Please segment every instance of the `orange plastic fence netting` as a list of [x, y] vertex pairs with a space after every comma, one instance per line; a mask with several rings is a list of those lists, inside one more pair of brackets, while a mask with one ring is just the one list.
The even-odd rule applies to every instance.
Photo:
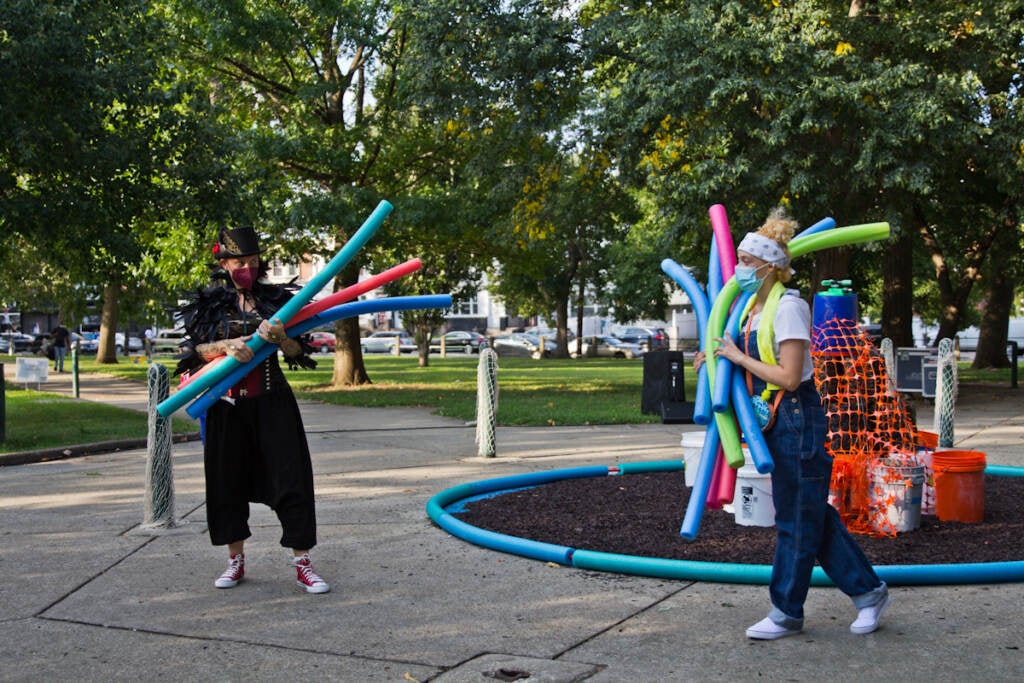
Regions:
[[[837, 509], [850, 531], [877, 536], [894, 535], [898, 532], [885, 512], [893, 502], [892, 486], [883, 486], [872, 473], [872, 465], [882, 458], [894, 458], [907, 464], [918, 465], [917, 450], [921, 440], [907, 406], [889, 378], [884, 358], [854, 321], [828, 320], [815, 327], [812, 349], [816, 386], [823, 399], [827, 416], [826, 448], [834, 459], [829, 500]], [[891, 475], [885, 475], [890, 485], [901, 477], [896, 468]]]

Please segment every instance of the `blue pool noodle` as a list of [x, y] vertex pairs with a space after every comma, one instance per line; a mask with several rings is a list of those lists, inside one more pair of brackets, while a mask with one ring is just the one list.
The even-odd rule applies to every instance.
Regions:
[[[451, 295], [426, 295], [424, 296], [393, 297], [354, 302], [338, 305], [321, 312], [286, 330], [290, 338], [299, 336], [319, 326], [339, 319], [383, 311], [396, 310], [413, 310], [431, 308], [449, 308], [452, 304]], [[202, 415], [231, 387], [238, 382], [259, 363], [277, 351], [279, 346], [271, 344], [266, 344], [255, 352], [252, 360], [236, 367], [199, 397], [185, 411], [196, 420]]]

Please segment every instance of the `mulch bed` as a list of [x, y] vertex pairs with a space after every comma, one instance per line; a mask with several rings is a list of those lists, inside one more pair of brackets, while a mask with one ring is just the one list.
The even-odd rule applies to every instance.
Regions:
[[[471, 502], [454, 516], [469, 524], [495, 532], [578, 549], [660, 558], [747, 564], [772, 564], [775, 541], [775, 527], [738, 526], [733, 515], [720, 510], [705, 510], [697, 539], [687, 543], [679, 534], [690, 491], [685, 485], [683, 471], [562, 480], [519, 491], [514, 491]], [[985, 519], [979, 523], [940, 522], [934, 515], [922, 515], [920, 528], [891, 537], [855, 536], [871, 562], [878, 565], [904, 565], [1015, 561], [1024, 560], [1024, 543], [1020, 542], [1024, 531], [1024, 477], [985, 476]]]

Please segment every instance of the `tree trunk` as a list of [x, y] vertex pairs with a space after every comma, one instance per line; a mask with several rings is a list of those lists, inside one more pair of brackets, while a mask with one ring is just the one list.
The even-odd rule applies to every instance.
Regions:
[[575, 349], [574, 353], [578, 356], [582, 355], [582, 339], [583, 331], [584, 301], [585, 285], [582, 277], [579, 282], [576, 306], [576, 327], [575, 334], [576, 338], [574, 341]]
[[[119, 309], [119, 302], [120, 282], [116, 281], [104, 285], [101, 315], [101, 321], [96, 360], [97, 364], [114, 364], [118, 363], [116, 351], [116, 337]], [[125, 344], [127, 345], [129, 339], [125, 334]]]
[[849, 278], [849, 249], [845, 247], [837, 247], [814, 253], [813, 279], [811, 291], [806, 293], [809, 297], [818, 291], [821, 282], [825, 280], [839, 280]]
[[331, 386], [336, 388], [341, 387], [365, 385], [372, 383], [365, 370], [360, 343], [360, 335], [358, 317], [341, 319], [335, 323], [336, 343], [333, 372]]
[[430, 345], [431, 339], [433, 335], [433, 328], [430, 323], [425, 320], [417, 320], [413, 331], [418, 350], [418, 367], [429, 367]]
[[944, 338], [953, 339], [959, 329], [972, 287], [980, 276], [979, 269], [997, 233], [995, 229], [986, 230], [981, 237], [964, 256], [964, 265], [961, 273], [955, 278], [946, 260], [934, 233], [925, 216], [923, 209], [919, 205], [914, 207], [913, 214], [916, 228], [922, 240], [928, 249], [935, 269], [940, 295], [941, 310], [935, 343]]
[[1014, 292], [1014, 282], [1003, 275], [1003, 271], [995, 268], [992, 273], [988, 295], [981, 321], [979, 337], [972, 368], [1005, 368], [1011, 366], [1007, 354], [1008, 327]]
[[554, 356], [561, 358], [568, 357], [568, 334], [567, 336], [568, 322], [569, 296], [559, 300], [556, 309], [556, 348]]
[[912, 329], [913, 306], [913, 251], [917, 237], [911, 230], [902, 230], [895, 243], [888, 249], [884, 258], [884, 271], [883, 298], [881, 312], [882, 336], [891, 339], [894, 347], [914, 346]]
[[1009, 221], [1000, 232], [993, 244], [989, 260], [988, 290], [985, 307], [981, 320], [979, 339], [972, 368], [1004, 368], [1010, 366], [1007, 350], [1009, 318], [1012, 312], [1017, 276], [1016, 265], [1019, 261], [1020, 245], [1016, 230]]
[[[361, 338], [358, 317], [341, 319], [335, 323], [336, 345], [331, 387], [357, 386], [372, 383], [365, 369], [360, 342]], [[334, 292], [358, 283], [360, 266], [350, 262], [335, 279]]]

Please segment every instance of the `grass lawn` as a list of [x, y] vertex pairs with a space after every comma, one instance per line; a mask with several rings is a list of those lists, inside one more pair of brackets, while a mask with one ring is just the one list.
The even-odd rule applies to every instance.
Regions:
[[[640, 409], [643, 378], [643, 362], [635, 360], [607, 359], [547, 359], [540, 361], [523, 358], [505, 358], [498, 361], [498, 423], [504, 425], [628, 424], [660, 421], [660, 416], [642, 414]], [[367, 356], [366, 367], [373, 384], [345, 390], [327, 389], [331, 371], [329, 362], [316, 371], [289, 373], [289, 381], [299, 395], [333, 404], [372, 406], [423, 406], [431, 408], [441, 415], [466, 420], [476, 419], [477, 357], [431, 357], [429, 367], [419, 368], [416, 358]], [[693, 396], [696, 375], [688, 380], [688, 396]]]
[[[148, 416], [144, 413], [73, 398], [58, 394], [21, 388], [13, 382], [15, 357], [0, 355], [0, 363], [4, 364], [4, 374], [7, 381], [4, 396], [5, 437], [0, 446], [0, 453], [7, 453], [117, 440], [146, 438], [148, 433]], [[173, 425], [175, 433], [189, 433], [197, 431], [197, 425], [189, 420], [175, 419]], [[144, 365], [140, 376], [142, 383], [146, 381]], [[88, 372], [90, 363], [82, 363], [82, 370]]]
[[[586, 424], [622, 424], [660, 421], [660, 416], [642, 414], [640, 410], [643, 375], [643, 361], [616, 359], [547, 359], [499, 358], [497, 375], [499, 388], [498, 422], [503, 425]], [[459, 354], [447, 357], [431, 356], [429, 367], [421, 368], [415, 356], [367, 355], [363, 357], [372, 384], [348, 389], [328, 389], [333, 370], [333, 355], [317, 355], [318, 369], [284, 371], [297, 396], [340, 405], [375, 406], [420, 406], [429, 408], [441, 415], [467, 420], [476, 419], [476, 384], [478, 357]], [[125, 361], [112, 365], [97, 365], [89, 356], [80, 361], [81, 372], [103, 372], [146, 382], [147, 365]], [[692, 399], [697, 375], [684, 371], [688, 397]], [[170, 357], [161, 356], [156, 359], [172, 370], [174, 364]]]
[[[555, 425], [652, 423], [660, 421], [660, 415], [643, 415], [640, 410], [643, 369], [643, 361], [614, 359], [544, 359], [507, 358], [498, 360], [499, 399], [497, 417], [500, 425]], [[329, 389], [333, 356], [318, 356], [319, 368], [285, 372], [298, 396], [340, 405], [375, 406], [423, 406], [443, 415], [467, 421], [475, 419], [477, 357], [458, 356], [443, 358], [432, 356], [428, 368], [419, 367], [417, 358], [367, 355], [364, 362], [373, 384], [347, 389]], [[6, 394], [6, 439], [0, 448], [4, 452], [146, 436], [148, 420], [144, 414], [14, 387], [10, 382]], [[145, 383], [148, 365], [124, 360], [114, 365], [97, 365], [90, 356], [80, 358], [80, 372], [104, 372]], [[959, 382], [1010, 384], [1010, 369], [972, 371], [964, 361], [959, 367]], [[687, 368], [684, 372], [687, 399], [694, 398], [696, 375]], [[178, 420], [175, 425], [175, 433], [195, 431], [195, 422]], [[13, 375], [14, 357], [0, 355], [0, 361], [8, 365], [8, 377]], [[173, 371], [174, 362], [169, 355], [157, 359]]]
[[[63, 395], [9, 387], [5, 391], [6, 425], [5, 439], [0, 446], [0, 453], [32, 450], [116, 440], [146, 438], [148, 431], [147, 416], [142, 413], [88, 401], [77, 400]], [[177, 419], [183, 428], [176, 431], [196, 432], [196, 426]]]

